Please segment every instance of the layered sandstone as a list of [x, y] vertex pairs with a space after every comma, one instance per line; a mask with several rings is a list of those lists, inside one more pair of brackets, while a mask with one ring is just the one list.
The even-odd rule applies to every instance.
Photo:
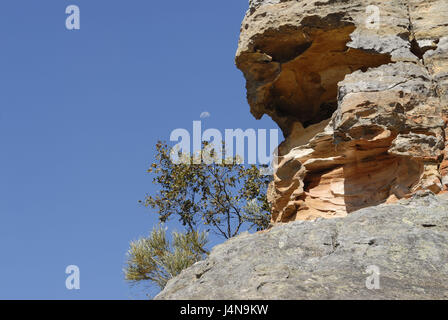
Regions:
[[408, 197], [422, 189], [438, 193], [442, 192], [448, 184], [448, 155], [445, 150], [448, 114], [448, 2], [444, 0], [400, 0], [378, 1], [352, 0], [252, 0], [242, 25], [236, 63], [247, 80], [247, 95], [252, 114], [259, 119], [266, 113], [279, 125], [285, 137], [278, 151], [278, 161], [269, 194], [273, 209], [272, 222], [341, 217], [359, 209]]

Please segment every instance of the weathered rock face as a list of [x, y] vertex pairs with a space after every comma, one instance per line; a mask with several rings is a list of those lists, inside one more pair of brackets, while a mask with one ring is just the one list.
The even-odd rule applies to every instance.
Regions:
[[252, 0], [242, 26], [236, 62], [247, 80], [247, 94], [252, 114], [258, 119], [267, 113], [284, 132], [285, 140], [279, 147], [279, 155], [273, 182], [269, 193], [273, 208], [272, 222], [342, 217], [361, 208], [408, 197], [420, 190], [430, 190], [435, 193], [443, 191], [448, 183], [448, 155], [445, 148], [446, 142], [448, 111], [448, 2], [444, 0], [400, 0], [378, 1], [352, 0]]
[[344, 218], [334, 219], [319, 219], [315, 222], [299, 221], [276, 226], [266, 233], [243, 234], [214, 248], [208, 259], [195, 264], [170, 281], [156, 299], [363, 299], [448, 299], [448, 196], [416, 195], [411, 199], [405, 199], [396, 204], [387, 204], [363, 209]]

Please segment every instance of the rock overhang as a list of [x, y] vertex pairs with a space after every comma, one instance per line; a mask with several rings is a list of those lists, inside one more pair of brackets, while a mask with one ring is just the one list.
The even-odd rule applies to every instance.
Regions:
[[[444, 158], [445, 140], [446, 79], [440, 70], [446, 71], [446, 50], [440, 50], [440, 39], [444, 41], [439, 27], [432, 28], [433, 32], [423, 32], [417, 28], [421, 20], [415, 18], [416, 12], [428, 16], [428, 8], [419, 1], [393, 1], [389, 2], [331, 1], [253, 1], [243, 22], [236, 63], [247, 79], [247, 95], [252, 114], [258, 119], [267, 113], [284, 132], [285, 140], [279, 147], [279, 159], [270, 194], [274, 222], [342, 216], [361, 208], [405, 197], [420, 189], [428, 189], [436, 193], [443, 190], [440, 168]], [[373, 28], [365, 23], [367, 5], [376, 5], [381, 15], [381, 28]], [[434, 1], [433, 7], [441, 7], [440, 15], [448, 14], [448, 8], [440, 1]]]

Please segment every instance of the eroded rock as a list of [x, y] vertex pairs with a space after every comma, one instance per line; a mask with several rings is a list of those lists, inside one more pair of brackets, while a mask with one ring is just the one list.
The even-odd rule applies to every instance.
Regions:
[[[268, 1], [252, 1], [242, 25], [236, 63], [247, 79], [247, 95], [252, 114], [259, 119], [266, 113], [280, 126], [286, 139], [279, 147], [279, 157], [269, 195], [273, 208], [272, 219], [274, 223], [301, 220], [341, 217], [362, 208], [409, 197], [419, 190], [430, 190], [438, 194], [447, 188], [448, 156], [446, 148], [448, 109], [448, 3], [444, 0], [398, 0], [384, 1], [332, 0]], [[379, 20], [370, 19], [372, 12], [379, 12]]]

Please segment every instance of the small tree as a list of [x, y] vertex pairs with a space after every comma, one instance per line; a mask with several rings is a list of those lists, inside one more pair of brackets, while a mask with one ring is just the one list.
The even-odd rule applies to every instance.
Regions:
[[166, 235], [166, 229], [161, 226], [153, 229], [149, 237], [140, 239], [136, 241], [131, 242], [128, 257], [127, 265], [124, 270], [125, 274], [125, 279], [132, 282], [147, 281], [153, 282], [162, 290], [166, 285], [169, 280], [177, 275], [184, 269], [203, 259], [207, 252], [204, 248], [207, 242], [207, 236], [205, 232], [192, 232], [182, 233], [172, 232], [172, 245]]
[[156, 174], [152, 182], [160, 186], [159, 192], [154, 196], [148, 195], [143, 203], [147, 206], [157, 210], [159, 215], [159, 219], [162, 223], [176, 215], [189, 232], [196, 231], [199, 225], [203, 224], [211, 231], [220, 236], [227, 239], [237, 235], [246, 222], [249, 229], [263, 230], [269, 225], [270, 217], [270, 207], [266, 199], [266, 193], [270, 177], [260, 173], [260, 169], [256, 165], [246, 166], [240, 163], [239, 157], [207, 163], [203, 161], [198, 162], [196, 157], [212, 156], [216, 158], [217, 153], [210, 149], [210, 145], [205, 144], [199, 155], [179, 154], [179, 159], [184, 159], [176, 163], [172, 161], [172, 152], [165, 143], [159, 142], [156, 146], [157, 150], [156, 161], [147, 172]]
[[172, 161], [172, 152], [166, 144], [160, 142], [156, 145], [157, 151], [156, 160], [147, 171], [154, 174], [153, 182], [161, 188], [154, 196], [148, 194], [142, 204], [157, 210], [160, 222], [165, 223], [172, 217], [176, 216], [186, 229], [186, 233], [173, 233], [172, 245], [167, 239], [166, 230], [161, 227], [154, 228], [149, 237], [140, 239], [131, 243], [128, 253], [128, 261], [124, 271], [126, 280], [133, 282], [148, 281], [156, 284], [161, 290], [165, 287], [168, 280], [179, 274], [182, 270], [203, 259], [208, 253], [205, 247], [207, 240], [206, 233], [198, 231], [201, 226], [226, 239], [236, 236], [245, 225], [250, 229], [263, 230], [269, 226], [270, 218], [270, 207], [266, 199], [266, 192], [270, 177], [260, 173], [260, 169], [254, 165], [248, 166], [241, 164], [238, 157], [212, 162], [196, 161], [204, 156], [215, 159], [219, 156], [210, 145], [204, 144], [203, 148], [197, 155], [177, 154], [181, 162]]

